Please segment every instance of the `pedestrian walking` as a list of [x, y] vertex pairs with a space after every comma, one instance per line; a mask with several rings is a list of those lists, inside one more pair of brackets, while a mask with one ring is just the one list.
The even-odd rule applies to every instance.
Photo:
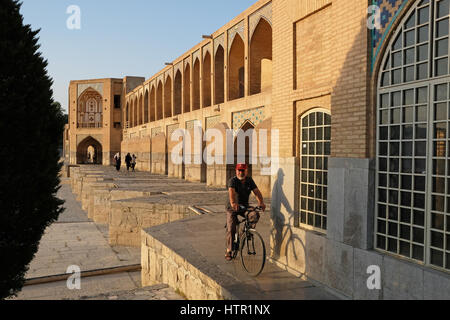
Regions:
[[133, 172], [135, 172], [136, 163], [137, 158], [135, 154], [132, 155], [131, 167]]
[[121, 165], [121, 157], [119, 151], [114, 157], [116, 169], [118, 171], [120, 171]]
[[126, 156], [125, 161], [127, 169], [128, 172], [131, 166], [132, 158], [129, 152]]

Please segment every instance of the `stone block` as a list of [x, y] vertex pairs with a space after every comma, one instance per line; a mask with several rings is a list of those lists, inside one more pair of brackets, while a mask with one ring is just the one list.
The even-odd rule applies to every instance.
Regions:
[[306, 276], [321, 283], [325, 282], [324, 272], [325, 264], [325, 260], [326, 244], [327, 240], [325, 236], [317, 234], [314, 232], [306, 232], [305, 238], [306, 254], [305, 258], [306, 262]]
[[336, 168], [330, 167], [328, 174], [328, 214], [327, 233], [327, 237], [332, 240], [340, 242], [343, 242], [345, 208], [344, 204], [345, 204], [344, 198], [345, 192], [345, 169], [341, 168]]
[[382, 278], [383, 280], [383, 299], [388, 300], [422, 300], [424, 297], [424, 271], [421, 267], [408, 262], [388, 256], [385, 256], [383, 262]]
[[[363, 250], [355, 248], [354, 251], [354, 283], [353, 298], [356, 300], [377, 300], [382, 299], [382, 287], [380, 290], [374, 289], [375, 290], [370, 290], [367, 285], [367, 281], [371, 275], [366, 272], [370, 266], [378, 266], [382, 271], [383, 262], [383, 258], [381, 254], [371, 251]], [[381, 277], [383, 277], [383, 273], [381, 271]]]
[[424, 300], [450, 300], [450, 274], [434, 270], [424, 270]]
[[353, 259], [353, 248], [347, 245], [327, 239], [325, 246], [325, 260], [323, 268], [324, 276], [324, 283], [331, 288], [340, 292], [348, 297], [352, 297], [353, 293], [354, 260]]
[[353, 247], [363, 249], [371, 249], [373, 245], [374, 183], [375, 176], [374, 165], [374, 160], [368, 159], [331, 158], [329, 165], [329, 177], [328, 206], [329, 210], [328, 221], [328, 230], [327, 235], [329, 239], [336, 241], [342, 242]]

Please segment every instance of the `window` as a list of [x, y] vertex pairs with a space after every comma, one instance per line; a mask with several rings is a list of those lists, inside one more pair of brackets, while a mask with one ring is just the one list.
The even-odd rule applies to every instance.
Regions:
[[114, 95], [114, 108], [116, 109], [120, 109], [121, 107], [121, 95]]
[[379, 81], [377, 116], [377, 170], [376, 219], [375, 226], [376, 236], [375, 243], [378, 250], [407, 258], [422, 264], [449, 271], [450, 267], [450, 188], [450, 137], [449, 133], [450, 83], [448, 59], [449, 7], [449, 0], [431, 1], [422, 0], [413, 7], [399, 27], [384, 58], [383, 67]]
[[331, 116], [325, 111], [314, 110], [301, 118], [301, 130], [300, 134], [301, 148], [301, 166], [300, 189], [300, 223], [305, 226], [324, 232], [327, 228], [327, 204], [328, 182], [328, 160], [330, 155], [331, 137]]

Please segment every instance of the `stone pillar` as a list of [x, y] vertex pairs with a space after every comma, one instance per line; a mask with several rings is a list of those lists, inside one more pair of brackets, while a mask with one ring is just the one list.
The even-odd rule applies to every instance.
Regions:
[[328, 224], [327, 237], [332, 240], [343, 243], [352, 247], [366, 250], [373, 248], [374, 213], [375, 195], [375, 160], [369, 159], [330, 158], [329, 164], [328, 183]]

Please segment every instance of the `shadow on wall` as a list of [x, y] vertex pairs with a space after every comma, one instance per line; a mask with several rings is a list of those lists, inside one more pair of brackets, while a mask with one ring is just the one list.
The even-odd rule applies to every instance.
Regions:
[[[301, 239], [293, 232], [292, 228], [295, 217], [295, 213], [283, 191], [283, 187], [285, 174], [283, 170], [279, 169], [272, 191], [271, 210], [271, 219], [272, 223], [271, 238], [271, 258], [278, 260], [281, 258], [285, 259], [287, 265], [294, 264], [299, 260], [306, 261], [306, 250], [305, 245]], [[286, 224], [286, 216], [281, 211], [282, 205], [288, 214], [288, 220]], [[294, 259], [295, 261], [289, 261], [290, 258]], [[299, 253], [302, 253], [301, 258]]]

